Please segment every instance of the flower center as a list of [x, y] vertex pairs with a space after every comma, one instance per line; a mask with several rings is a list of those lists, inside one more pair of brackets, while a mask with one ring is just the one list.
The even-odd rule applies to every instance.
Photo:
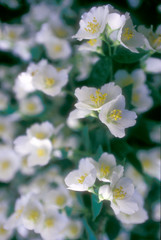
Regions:
[[151, 166], [151, 161], [149, 159], [145, 159], [142, 163], [144, 168], [150, 168]]
[[81, 176], [78, 180], [79, 183], [82, 184], [84, 183], [85, 179], [88, 175], [86, 172], [85, 174]]
[[140, 95], [137, 93], [133, 93], [132, 98], [132, 102], [134, 102], [138, 103], [140, 99]]
[[107, 93], [102, 94], [99, 88], [97, 91], [96, 89], [95, 97], [92, 93], [90, 96], [91, 101], [95, 103], [96, 107], [99, 107], [103, 105], [106, 99]]
[[62, 38], [66, 37], [68, 33], [67, 32], [65, 29], [61, 28], [56, 28], [55, 30], [54, 28], [54, 33], [55, 33], [57, 37]]
[[66, 201], [66, 197], [64, 195], [61, 195], [57, 196], [56, 200], [56, 204], [59, 206], [63, 206], [64, 205]]
[[62, 50], [62, 46], [58, 44], [59, 45], [55, 45], [54, 47], [54, 51], [57, 53], [61, 52]]
[[0, 133], [3, 133], [5, 130], [5, 126], [2, 124], [0, 124]]
[[21, 216], [24, 209], [24, 207], [21, 208], [16, 211], [16, 219], [17, 219]]
[[114, 121], [116, 121], [120, 119], [122, 119], [122, 115], [121, 117], [122, 111], [121, 110], [115, 109], [112, 111], [111, 112], [109, 116], [110, 119]]
[[45, 221], [45, 227], [51, 228], [52, 227], [53, 227], [55, 222], [53, 218], [47, 218]]
[[11, 165], [9, 161], [3, 161], [1, 165], [2, 169], [3, 171], [4, 169], [4, 171], [8, 169]]
[[108, 166], [104, 166], [106, 165], [102, 164], [100, 170], [101, 174], [101, 178], [102, 178], [109, 174], [110, 170], [110, 167]]
[[17, 36], [15, 32], [11, 30], [11, 32], [10, 30], [8, 34], [9, 38], [11, 38], [12, 40], [16, 39]]
[[91, 39], [88, 41], [87, 42], [90, 46], [94, 46], [97, 42], [97, 39]]
[[152, 46], [155, 48], [160, 47], [161, 43], [161, 34], [157, 34], [159, 35], [152, 33], [154, 32], [150, 32], [149, 37], [149, 41], [150, 41]]
[[7, 232], [7, 230], [3, 228], [5, 227], [1, 226], [0, 227], [0, 235], [5, 235]]
[[28, 216], [28, 220], [30, 220], [34, 222], [35, 224], [37, 222], [40, 216], [39, 212], [37, 210], [32, 210], [29, 214]]
[[52, 87], [55, 83], [55, 80], [52, 78], [47, 78], [49, 77], [45, 78], [45, 84], [47, 88], [48, 88]]
[[27, 109], [32, 112], [36, 110], [36, 105], [33, 103], [31, 102], [27, 104]]
[[86, 32], [87, 31], [89, 33], [94, 34], [98, 32], [100, 28], [100, 26], [95, 17], [94, 17], [92, 21], [93, 22], [88, 22], [88, 24], [86, 28], [84, 28]]
[[45, 149], [39, 148], [41, 149], [37, 149], [37, 153], [38, 157], [44, 157], [46, 153]]
[[69, 226], [71, 227], [69, 228], [71, 233], [74, 235], [77, 235], [78, 231], [78, 227], [75, 225], [71, 225], [73, 226]]
[[113, 196], [115, 199], [119, 199], [120, 200], [124, 199], [127, 194], [127, 193], [123, 191], [123, 187], [121, 185], [119, 188], [115, 188], [113, 192]]
[[37, 132], [35, 135], [35, 137], [39, 139], [43, 139], [47, 137], [46, 136], [43, 132]]
[[128, 28], [125, 28], [122, 35], [123, 41], [128, 41], [134, 37], [134, 34], [132, 30]]

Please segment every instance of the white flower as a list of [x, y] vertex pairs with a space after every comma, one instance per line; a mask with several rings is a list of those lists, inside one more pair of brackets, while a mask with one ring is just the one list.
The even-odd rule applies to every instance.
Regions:
[[158, 26], [155, 32], [153, 31], [153, 27], [152, 25], [149, 29], [142, 25], [138, 27], [138, 31], [143, 34], [144, 34], [145, 38], [145, 49], [149, 50], [158, 51], [156, 52], [161, 52], [161, 25]]
[[65, 235], [64, 237], [65, 232], [64, 231], [67, 224], [67, 217], [63, 214], [61, 214], [57, 211], [52, 211], [54, 210], [49, 208], [46, 212], [44, 218], [44, 219], [40, 227], [40, 235], [41, 235], [43, 239], [47, 240], [51, 240], [64, 239]]
[[161, 203], [160, 202], [156, 202], [152, 207], [152, 216], [153, 220], [159, 222], [161, 219]]
[[59, 187], [59, 188], [54, 189], [47, 193], [44, 200], [47, 207], [52, 207], [56, 209], [61, 209], [65, 207], [66, 206], [70, 206], [71, 204], [71, 200], [72, 200], [69, 194], [69, 190], [68, 192], [67, 189], [63, 187]]
[[99, 114], [99, 118], [109, 129], [112, 134], [116, 137], [117, 137], [121, 138], [125, 136], [125, 128], [131, 127], [131, 126], [135, 125], [136, 121], [135, 120], [137, 117], [135, 113], [136, 112], [125, 110], [125, 100], [124, 96], [120, 95], [115, 99], [110, 102], [102, 106], [102, 107]]
[[14, 126], [11, 120], [12, 120], [11, 118], [11, 114], [10, 116], [4, 117], [5, 116], [0, 116], [0, 139], [1, 139], [5, 142], [10, 142], [12, 140], [14, 131]]
[[136, 190], [133, 197], [134, 199], [137, 203], [139, 208], [138, 211], [137, 211], [133, 214], [127, 214], [120, 212], [117, 216], [118, 219], [122, 222], [126, 224], [140, 224], [144, 222], [148, 219], [148, 215], [146, 210], [143, 207], [143, 203], [144, 203], [143, 199], [137, 191]]
[[25, 115], [33, 116], [41, 113], [44, 109], [44, 107], [39, 97], [37, 96], [33, 96], [20, 100], [19, 104], [20, 112]]
[[70, 239], [77, 239], [81, 236], [83, 225], [82, 227], [82, 222], [79, 220], [70, 220], [67, 226], [66, 233], [65, 235]]
[[160, 149], [158, 148], [153, 148], [155, 149], [145, 150], [140, 150], [137, 155], [142, 165], [144, 172], [148, 174], [153, 177], [158, 178], [156, 179], [160, 180], [160, 161], [161, 163], [160, 154]]
[[94, 166], [90, 161], [94, 159], [88, 158], [84, 158], [79, 161], [79, 166], [78, 170], [75, 170], [71, 172], [66, 176], [65, 181], [65, 182], [68, 187], [68, 189], [76, 191], [88, 191], [88, 189], [94, 185], [96, 178], [96, 170]]
[[112, 178], [113, 171], [115, 171], [119, 170], [123, 172], [123, 167], [119, 165], [120, 166], [116, 166], [116, 160], [113, 154], [103, 153], [99, 159], [98, 162], [94, 161], [90, 162], [96, 167], [97, 173], [97, 178], [101, 181], [106, 182], [110, 182], [111, 180], [111, 176]]
[[33, 167], [29, 167], [28, 164], [28, 159], [29, 155], [24, 155], [26, 156], [21, 156], [21, 160], [20, 171], [25, 175], [30, 175], [34, 174], [35, 170]]
[[0, 240], [7, 240], [11, 238], [13, 232], [11, 231], [13, 230], [7, 230], [5, 227], [6, 220], [7, 219], [4, 218], [0, 219]]
[[104, 6], [91, 8], [89, 12], [83, 14], [80, 21], [80, 28], [76, 35], [73, 36], [73, 38], [77, 38], [80, 42], [83, 39], [97, 39], [104, 30], [106, 26], [107, 18], [107, 16], [109, 12], [108, 5]]
[[34, 85], [35, 89], [40, 90], [47, 94], [51, 96], [55, 96], [59, 94], [60, 93], [63, 86], [65, 86], [68, 80], [68, 77], [67, 70], [61, 70], [59, 71], [51, 65], [48, 64], [45, 68], [43, 68], [36, 73], [35, 74], [33, 77], [33, 87]]
[[121, 28], [124, 24], [127, 18], [128, 16], [129, 18], [129, 14], [126, 13], [125, 15], [123, 14], [121, 15], [119, 11], [114, 9], [110, 4], [109, 7], [109, 12], [110, 12], [107, 16], [107, 20], [108, 28], [111, 28], [107, 30], [110, 32], [112, 31], [112, 32]]
[[0, 92], [0, 111], [2, 111], [6, 109], [8, 107], [9, 99], [8, 95], [4, 93], [1, 91]]
[[18, 170], [20, 165], [19, 161], [19, 157], [17, 155], [11, 148], [6, 146], [7, 147], [1, 147], [0, 150], [0, 181], [4, 182], [8, 182], [11, 181], [14, 176]]
[[78, 50], [83, 51], [92, 51], [97, 52], [101, 51], [98, 49], [101, 48], [102, 44], [102, 41], [99, 39], [91, 39], [89, 40], [85, 43], [84, 43], [81, 45], [80, 46], [78, 49]]
[[111, 201], [111, 206], [114, 211], [116, 215], [122, 212], [126, 214], [132, 214], [138, 211], [138, 205], [134, 198], [133, 199], [134, 191], [134, 186], [130, 178], [122, 177], [114, 184], [112, 181], [110, 185], [104, 185], [99, 188], [99, 196], [100, 200], [107, 200]]
[[129, 164], [126, 170], [125, 176], [131, 178], [133, 181], [137, 191], [143, 196], [145, 197], [148, 191], [148, 187], [144, 180], [142, 176], [135, 168], [130, 165]]
[[121, 88], [118, 86], [114, 86], [116, 85], [112, 82], [113, 83], [109, 83], [102, 86], [101, 89], [91, 88], [93, 87], [87, 87], [85, 86], [80, 89], [81, 88], [77, 88], [75, 91], [75, 96], [77, 97], [78, 101], [79, 102], [75, 104], [76, 108], [82, 110], [91, 110], [97, 111], [101, 109], [103, 105], [110, 101], [114, 99], [120, 94], [121, 94]]
[[28, 137], [30, 138], [34, 137], [40, 140], [45, 139], [47, 139], [51, 137], [56, 131], [53, 126], [50, 122], [46, 121], [47, 122], [44, 122], [40, 124], [36, 123], [34, 124], [29, 128], [28, 128], [26, 132]]
[[116, 84], [118, 84], [121, 88], [122, 86], [122, 88], [127, 86], [131, 84], [133, 84], [134, 87], [138, 87], [142, 85], [144, 82], [145, 84], [146, 76], [143, 70], [139, 69], [136, 69], [129, 74], [126, 70], [121, 69], [116, 72], [114, 76]]
[[137, 48], [141, 48], [144, 44], [144, 38], [143, 34], [137, 32], [134, 28], [131, 18], [129, 16], [126, 21], [122, 28], [119, 30], [118, 35], [118, 39], [121, 45], [133, 52], [139, 53], [138, 52]]
[[30, 153], [27, 159], [28, 163], [28, 166], [31, 167], [37, 165], [43, 166], [47, 164], [48, 164], [49, 161], [51, 157], [52, 145], [50, 141], [51, 140], [46, 139], [42, 140], [39, 140], [33, 137], [29, 143], [29, 149]]
[[50, 58], [55, 60], [64, 59], [68, 58], [71, 54], [71, 47], [68, 41], [63, 39], [59, 39], [59, 38], [54, 37], [44, 43], [45, 49], [46, 47], [47, 54]]
[[132, 92], [132, 104], [135, 108], [134, 109], [135, 112], [140, 113], [145, 112], [151, 108], [153, 104], [153, 100], [151, 96], [149, 96], [150, 92], [150, 91], [146, 85], [145, 84], [141, 84], [143, 85], [137, 87], [133, 87]]
[[7, 229], [13, 229], [22, 225], [22, 220], [23, 214], [25, 207], [26, 206], [30, 196], [28, 193], [28, 195], [24, 195], [20, 198], [16, 200], [15, 206], [15, 210], [14, 211], [9, 217], [6, 222], [5, 227]]
[[40, 226], [42, 222], [44, 217], [43, 212], [43, 207], [41, 203], [36, 199], [31, 197], [26, 205], [24, 209], [22, 218], [22, 222], [25, 228], [29, 229], [30, 230], [34, 230], [35, 232], [39, 232]]
[[147, 59], [143, 64], [144, 64], [143, 67], [144, 71], [148, 73], [152, 73], [156, 74], [161, 73], [161, 60], [158, 58], [151, 57]]

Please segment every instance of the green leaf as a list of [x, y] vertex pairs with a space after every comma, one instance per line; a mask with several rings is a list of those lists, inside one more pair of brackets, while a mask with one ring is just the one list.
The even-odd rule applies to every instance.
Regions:
[[83, 223], [88, 236], [88, 240], [97, 240], [97, 239], [93, 231], [87, 222], [85, 218], [83, 218]]
[[110, 75], [111, 69], [111, 62], [110, 58], [104, 57], [103, 57], [94, 65], [88, 80], [88, 86], [90, 86], [98, 88], [102, 86], [104, 84], [108, 82], [108, 79]]
[[69, 216], [70, 217], [72, 212], [72, 208], [67, 206], [66, 205], [65, 209], [67, 216]]
[[92, 210], [93, 216], [93, 220], [97, 219], [96, 218], [100, 213], [102, 208], [103, 202], [99, 202], [98, 196], [94, 194], [93, 193], [91, 197], [92, 205]]
[[90, 142], [89, 135], [88, 126], [84, 126], [86, 127], [83, 127], [82, 135], [82, 139], [84, 146], [84, 147], [86, 151], [90, 150]]
[[98, 148], [94, 159], [97, 161], [98, 161], [103, 152], [103, 149], [101, 145], [100, 144]]
[[41, 58], [43, 51], [43, 47], [40, 45], [36, 45], [38, 46], [33, 46], [35, 47], [31, 48], [32, 60], [37, 61], [39, 61]]
[[115, 139], [117, 138], [111, 140], [111, 152], [115, 154], [113, 155], [116, 155], [117, 159], [121, 161], [125, 160], [123, 159], [126, 158], [127, 154], [133, 151], [133, 149], [122, 139]]
[[147, 54], [147, 51], [141, 50], [140, 49], [140, 53], [134, 53], [127, 49], [121, 46], [119, 46], [116, 51], [115, 55], [113, 56], [113, 60], [117, 61], [116, 62], [129, 64], [134, 63], [138, 61]]

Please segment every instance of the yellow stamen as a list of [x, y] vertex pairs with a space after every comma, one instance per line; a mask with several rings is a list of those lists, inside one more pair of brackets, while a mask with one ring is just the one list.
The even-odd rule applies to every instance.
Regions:
[[6, 228], [5, 230], [4, 228], [1, 224], [0, 229], [0, 235], [5, 235], [7, 232]]
[[62, 46], [57, 44], [58, 45], [55, 45], [53, 49], [54, 49], [54, 51], [58, 53], [62, 51]]
[[123, 187], [121, 185], [119, 188], [115, 188], [113, 192], [113, 197], [116, 199], [120, 199], [118, 200], [124, 199], [127, 194], [127, 193], [123, 191]]
[[23, 207], [19, 209], [16, 211], [16, 219], [17, 219], [21, 216], [24, 209]]
[[45, 78], [45, 84], [47, 88], [48, 88], [52, 87], [55, 83], [55, 80], [52, 78], [47, 78], [49, 77]]
[[28, 105], [26, 106], [28, 110], [32, 112], [36, 110], [36, 106], [35, 103], [30, 102], [26, 104]]
[[92, 46], [93, 46], [97, 43], [97, 39], [89, 39], [91, 40], [87, 41], [88, 44]]
[[3, 133], [4, 132], [6, 128], [5, 128], [4, 124], [0, 124], [0, 133]]
[[39, 139], [43, 139], [47, 137], [46, 136], [43, 132], [37, 132], [35, 135], [35, 137]]
[[12, 40], [16, 39], [17, 35], [16, 34], [12, 29], [11, 32], [10, 30], [8, 34], [9, 38], [11, 38]]
[[60, 195], [58, 196], [57, 196], [56, 200], [56, 204], [59, 206], [63, 206], [66, 202], [66, 197], [64, 195]]
[[37, 148], [37, 153], [38, 157], [44, 157], [46, 153], [45, 149], [40, 149], [42, 148], [38, 149]]
[[115, 109], [112, 111], [111, 112], [109, 116], [111, 120], [116, 121], [119, 119], [122, 119], [122, 115], [121, 117], [122, 111], [121, 110]]
[[85, 32], [86, 31], [89, 33], [94, 34], [98, 32], [100, 28], [100, 26], [95, 17], [94, 17], [92, 22], [88, 22], [87, 28], [85, 28]]
[[161, 43], [161, 34], [156, 34], [152, 32], [150, 32], [149, 35], [149, 40], [153, 48], [157, 48], [160, 47]]
[[151, 161], [148, 159], [144, 159], [142, 162], [143, 167], [146, 168], [150, 168], [151, 166]]
[[123, 41], [128, 41], [134, 37], [134, 34], [132, 30], [128, 28], [125, 28], [123, 32], [122, 37]]
[[10, 162], [6, 160], [7, 161], [3, 161], [1, 165], [3, 171], [4, 170], [5, 171], [6, 170], [11, 166]]
[[103, 178], [108, 175], [110, 171], [110, 167], [108, 166], [103, 165], [105, 164], [101, 164], [100, 172], [101, 174], [101, 178]]
[[77, 236], [78, 231], [78, 227], [75, 225], [71, 225], [69, 229], [70, 229], [71, 234], [75, 236], [76, 234]]
[[134, 102], [138, 103], [140, 99], [140, 95], [137, 93], [133, 93], [132, 98], [132, 102]]
[[55, 31], [54, 32], [57, 37], [61, 38], [65, 38], [68, 34], [66, 30], [62, 28], [57, 28], [53, 30]]
[[34, 222], [35, 224], [37, 222], [40, 216], [40, 214], [37, 210], [33, 210], [29, 212], [31, 213], [28, 214], [28, 220], [30, 220]]
[[53, 218], [47, 218], [45, 221], [44, 225], [46, 226], [44, 227], [50, 228], [54, 226], [55, 222]]
[[85, 178], [89, 175], [85, 173], [85, 174], [81, 176], [78, 180], [79, 183], [82, 184], [84, 183], [85, 179]]
[[102, 106], [105, 102], [107, 95], [107, 93], [102, 94], [100, 90], [101, 89], [96, 90], [95, 97], [94, 94], [91, 94], [90, 97], [91, 101], [94, 102], [96, 107], [98, 107]]

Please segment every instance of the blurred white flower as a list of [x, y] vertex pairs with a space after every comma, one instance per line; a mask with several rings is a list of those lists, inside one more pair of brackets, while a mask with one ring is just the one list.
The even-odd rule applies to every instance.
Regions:
[[121, 138], [125, 136], [125, 128], [127, 128], [135, 125], [136, 121], [135, 120], [137, 117], [135, 112], [131, 111], [125, 110], [125, 100], [124, 96], [120, 95], [117, 98], [103, 105], [100, 111], [99, 116], [100, 121], [104, 123], [109, 129], [111, 133], [112, 134], [116, 137], [117, 137]]
[[153, 204], [152, 209], [152, 217], [154, 221], [159, 222], [161, 219], [161, 203], [159, 202], [157, 202]]
[[1, 111], [5, 110], [8, 106], [9, 102], [9, 97], [5, 92], [4, 94], [1, 90], [0, 92], [0, 111]]
[[66, 234], [65, 234], [69, 239], [73, 240], [71, 239], [78, 239], [81, 235], [83, 229], [81, 228], [83, 228], [82, 223], [80, 220], [70, 220], [68, 224], [67, 223]]
[[11, 231], [13, 230], [7, 230], [5, 227], [6, 219], [4, 218], [1, 219], [0, 217], [0, 240], [7, 240], [11, 238], [13, 232]]
[[47, 121], [40, 124], [38, 123], [33, 124], [31, 127], [26, 130], [27, 136], [30, 138], [34, 137], [40, 140], [47, 139], [48, 139], [56, 132], [56, 128], [54, 128], [52, 124], [49, 122]]
[[92, 158], [84, 158], [79, 161], [79, 166], [78, 170], [74, 170], [72, 171], [66, 176], [65, 181], [65, 182], [68, 187], [68, 189], [76, 191], [88, 191], [88, 189], [94, 185], [96, 178], [96, 170], [94, 166], [91, 162]]
[[150, 132], [150, 137], [153, 142], [160, 143], [161, 141], [161, 126], [159, 125], [155, 125]]
[[152, 57], [148, 58], [143, 64], [144, 64], [143, 67], [144, 71], [148, 73], [152, 73], [156, 74], [161, 73], [161, 59]]
[[0, 181], [3, 182], [7, 182], [11, 181], [18, 170], [20, 166], [20, 163], [18, 155], [13, 151], [11, 147], [7, 146], [5, 146], [0, 148]]
[[137, 154], [138, 158], [140, 161], [142, 165], [144, 172], [153, 177], [158, 178], [156, 179], [160, 180], [160, 164], [161, 160], [160, 153], [160, 149], [158, 148], [152, 148], [154, 149], [146, 150], [140, 150]]
[[22, 114], [32, 116], [39, 114], [44, 110], [44, 107], [39, 97], [37, 96], [30, 96], [32, 97], [25, 98], [20, 100], [19, 103], [19, 109]]
[[9, 115], [5, 117], [4, 116], [0, 116], [0, 139], [4, 140], [3, 141], [8, 143], [11, 142], [14, 134], [14, 124], [12, 122], [12, 115]]

